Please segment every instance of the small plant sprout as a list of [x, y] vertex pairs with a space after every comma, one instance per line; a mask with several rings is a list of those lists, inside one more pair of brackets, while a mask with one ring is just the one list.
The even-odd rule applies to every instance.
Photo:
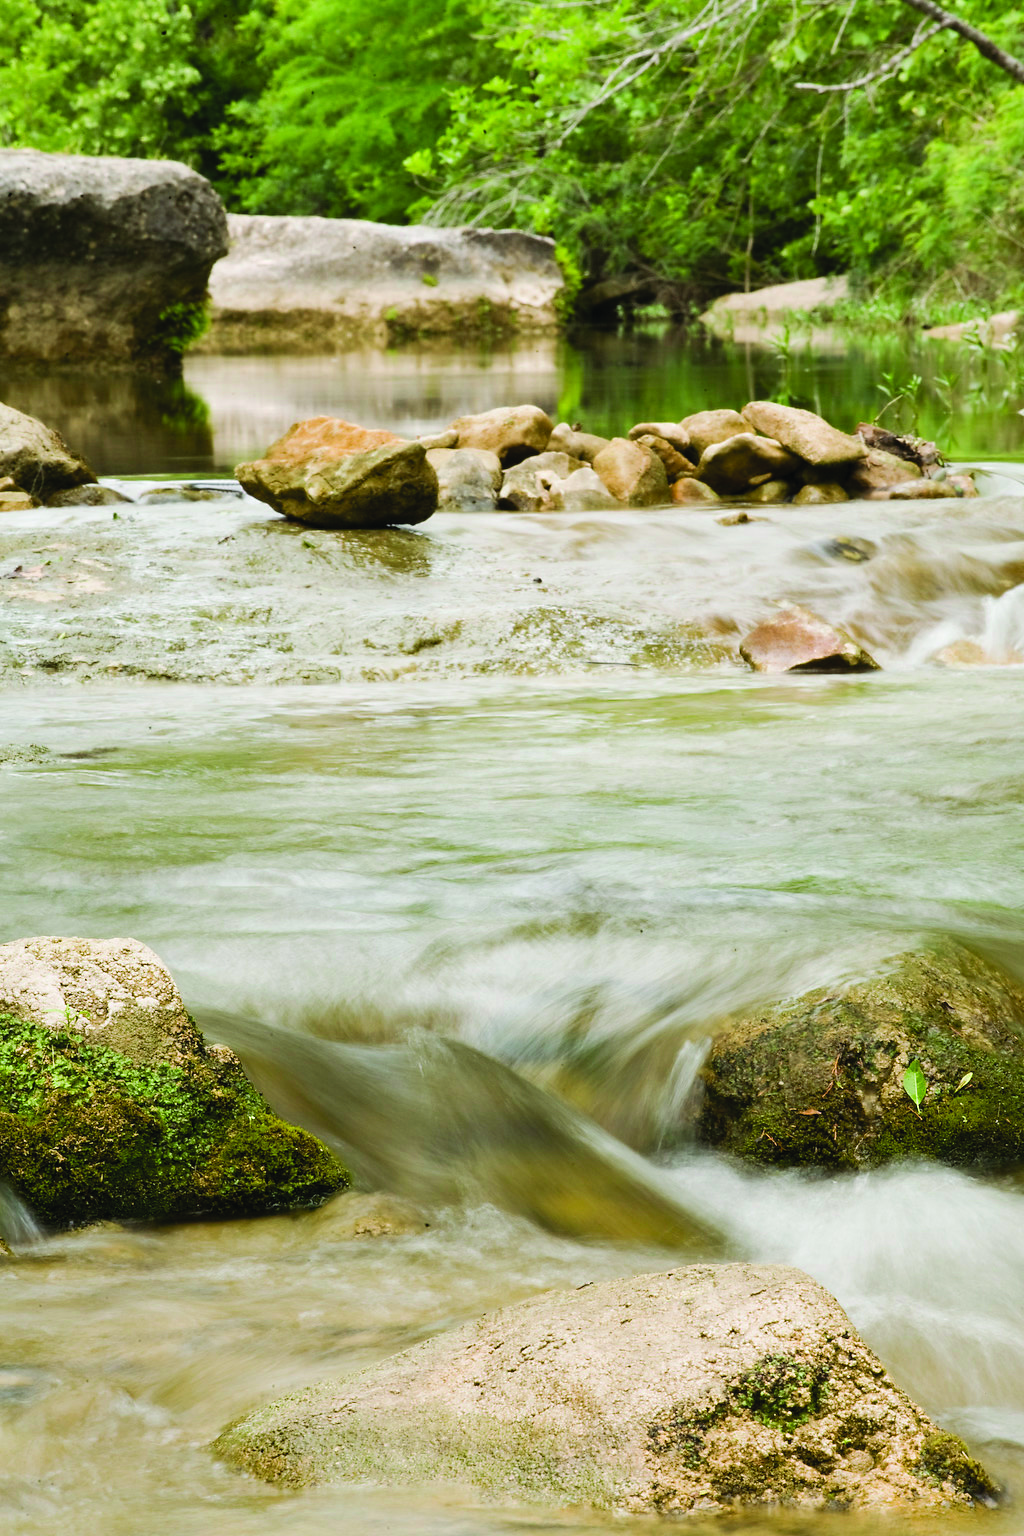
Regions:
[[961, 1078], [954, 1092], [958, 1093], [964, 1089], [973, 1079], [973, 1072], [967, 1072]]
[[919, 1061], [916, 1057], [910, 1063], [903, 1075], [902, 1084], [905, 1091], [913, 1103], [920, 1117], [921, 1108], [928, 1091], [928, 1083]]

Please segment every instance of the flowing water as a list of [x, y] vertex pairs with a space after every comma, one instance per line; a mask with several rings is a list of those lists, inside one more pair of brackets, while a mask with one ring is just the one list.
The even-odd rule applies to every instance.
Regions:
[[[1024, 1185], [916, 1165], [834, 1180], [740, 1169], [689, 1144], [694, 1086], [710, 1033], [729, 1010], [858, 973], [928, 934], [953, 933], [1024, 976], [1024, 497], [975, 501], [772, 511], [768, 523], [723, 529], [707, 514], [642, 513], [594, 518], [435, 518], [412, 535], [314, 535], [314, 553], [250, 502], [141, 510], [114, 527], [94, 512], [9, 514], [4, 551], [104, 538], [85, 560], [128, 561], [135, 583], [86, 594], [72, 622], [63, 593], [0, 608], [19, 658], [0, 688], [0, 934], [134, 935], [162, 955], [209, 1035], [233, 1043], [270, 1099], [341, 1147], [365, 1189], [387, 1191], [390, 1206], [347, 1195], [320, 1211], [255, 1221], [44, 1235], [12, 1194], [0, 1188], [0, 1228], [17, 1257], [0, 1265], [0, 1522], [13, 1532], [277, 1535], [655, 1531], [655, 1522], [486, 1507], [458, 1492], [338, 1489], [286, 1494], [227, 1471], [205, 1449], [226, 1422], [283, 1391], [367, 1365], [415, 1341], [543, 1289], [724, 1255], [796, 1263], [831, 1288], [904, 1387], [1009, 1482], [1016, 1504], [924, 1527], [1017, 1533], [1024, 1476]], [[788, 594], [852, 623], [886, 670], [861, 677], [751, 677], [735, 662], [734, 635], [770, 601]], [[291, 369], [287, 410], [343, 409], [319, 365], [197, 359], [210, 377], [234, 378], [265, 441], [284, 407], [267, 380]], [[403, 358], [374, 375], [392, 414], [426, 425], [463, 407], [484, 376], [474, 361], [427, 381]], [[240, 686], [234, 588], [242, 570], [273, 618], [245, 620], [244, 644], [258, 659], [269, 627], [290, 625], [292, 655], [332, 657], [328, 681], [254, 662]], [[94, 642], [118, 658], [135, 632], [207, 671], [115, 676], [97, 663], [33, 664]], [[681, 415], [675, 385], [702, 360], [680, 361], [669, 382], [638, 360], [632, 381], [618, 354], [621, 415]], [[781, 1515], [730, 1521], [727, 1530], [862, 1534], [871, 1522]], [[961, 444], [965, 453], [1009, 456], [1024, 435], [1014, 428]], [[405, 640], [462, 608], [465, 630], [419, 649]], [[104, 463], [111, 474], [169, 470], [168, 457]], [[983, 665], [941, 665], [936, 656], [969, 640]], [[548, 624], [507, 638], [502, 605]], [[591, 387], [554, 370], [555, 394]], [[361, 648], [368, 627], [379, 643], [374, 668]], [[701, 640], [667, 644], [671, 625]]]

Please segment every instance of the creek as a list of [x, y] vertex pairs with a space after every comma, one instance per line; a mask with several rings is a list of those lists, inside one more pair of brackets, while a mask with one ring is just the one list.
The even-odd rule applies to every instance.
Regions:
[[[1024, 1476], [1024, 1181], [913, 1164], [841, 1179], [743, 1170], [688, 1144], [693, 1088], [709, 1033], [729, 1011], [863, 971], [928, 934], [956, 934], [1024, 977], [1024, 667], [1024, 495], [975, 501], [771, 510], [768, 523], [723, 528], [707, 513], [435, 518], [411, 534], [296, 534], [251, 502], [140, 508], [114, 523], [107, 508], [7, 514], [0, 567], [50, 544], [128, 574], [78, 597], [45, 574], [2, 608], [15, 655], [0, 670], [0, 934], [132, 935], [156, 949], [209, 1034], [234, 1044], [270, 1099], [341, 1146], [364, 1186], [392, 1191], [418, 1210], [396, 1233], [354, 1235], [353, 1200], [268, 1220], [42, 1235], [12, 1197], [0, 1196], [0, 1224], [19, 1256], [0, 1267], [0, 1502], [13, 1535], [316, 1536], [336, 1531], [424, 1536], [657, 1530], [656, 1522], [485, 1507], [454, 1493], [339, 1488], [292, 1494], [237, 1476], [204, 1449], [225, 1423], [273, 1396], [348, 1371], [536, 1291], [726, 1255], [798, 1264], [830, 1288], [903, 1387], [1010, 1484], [1017, 1505], [914, 1527], [1017, 1533]], [[423, 430], [510, 397], [565, 404], [597, 430], [743, 399], [771, 387], [780, 359], [743, 351], [682, 356], [597, 338], [583, 372], [556, 354], [543, 389], [537, 354], [484, 362], [413, 354], [347, 360], [193, 359], [186, 378], [210, 405], [198, 440], [180, 423], [104, 460], [54, 411], [12, 389], [9, 402], [48, 417], [112, 475], [218, 474], [302, 415], [325, 411]], [[752, 677], [713, 647], [772, 600], [788, 594], [855, 625], [886, 669], [871, 675]], [[867, 367], [821, 353], [799, 398], [841, 421], [872, 415]], [[1020, 418], [994, 406], [957, 430], [957, 453], [1024, 458]], [[688, 1530], [862, 1535], [877, 1523], [782, 1513]], [[935, 653], [973, 638], [992, 664], [942, 667]], [[101, 438], [112, 383], [77, 397]], [[440, 614], [466, 616], [461, 632], [426, 644]], [[502, 609], [541, 620], [509, 641]], [[154, 670], [170, 647], [180, 671]]]

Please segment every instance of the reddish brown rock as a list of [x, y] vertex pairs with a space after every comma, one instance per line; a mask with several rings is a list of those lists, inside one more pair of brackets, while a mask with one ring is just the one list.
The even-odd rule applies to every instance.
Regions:
[[844, 631], [830, 625], [808, 609], [795, 605], [785, 605], [778, 614], [760, 624], [743, 639], [740, 645], [740, 655], [756, 671], [774, 673], [791, 671], [854, 672], [877, 670], [879, 665]]
[[632, 506], [645, 506], [668, 503], [670, 499], [668, 482], [661, 460], [648, 448], [624, 438], [616, 438], [595, 458], [593, 466], [608, 490], [617, 500]]
[[235, 474], [245, 492], [292, 519], [323, 528], [370, 528], [423, 522], [438, 505], [438, 480], [421, 443], [406, 441], [389, 432], [366, 429], [335, 418], [319, 417], [297, 424], [269, 448], [264, 459], [236, 466]]
[[470, 447], [486, 449], [497, 454], [503, 467], [507, 468], [546, 449], [555, 426], [547, 414], [533, 404], [499, 407], [483, 413], [461, 417], [450, 425], [458, 434], [458, 448]]

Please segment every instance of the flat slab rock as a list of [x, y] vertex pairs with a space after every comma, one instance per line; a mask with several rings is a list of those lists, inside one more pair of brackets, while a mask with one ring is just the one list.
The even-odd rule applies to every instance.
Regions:
[[697, 1265], [542, 1295], [420, 1344], [344, 1381], [324, 1382], [265, 1407], [226, 1430], [213, 1449], [229, 1462], [263, 1478], [295, 1486], [346, 1481], [392, 1485], [469, 1484], [496, 1500], [591, 1506], [623, 1513], [685, 1514], [783, 1502], [814, 1509], [828, 1506], [937, 1508], [992, 1499], [995, 1487], [957, 1439], [940, 1431], [889, 1378], [833, 1297], [803, 1272], [787, 1266]]

